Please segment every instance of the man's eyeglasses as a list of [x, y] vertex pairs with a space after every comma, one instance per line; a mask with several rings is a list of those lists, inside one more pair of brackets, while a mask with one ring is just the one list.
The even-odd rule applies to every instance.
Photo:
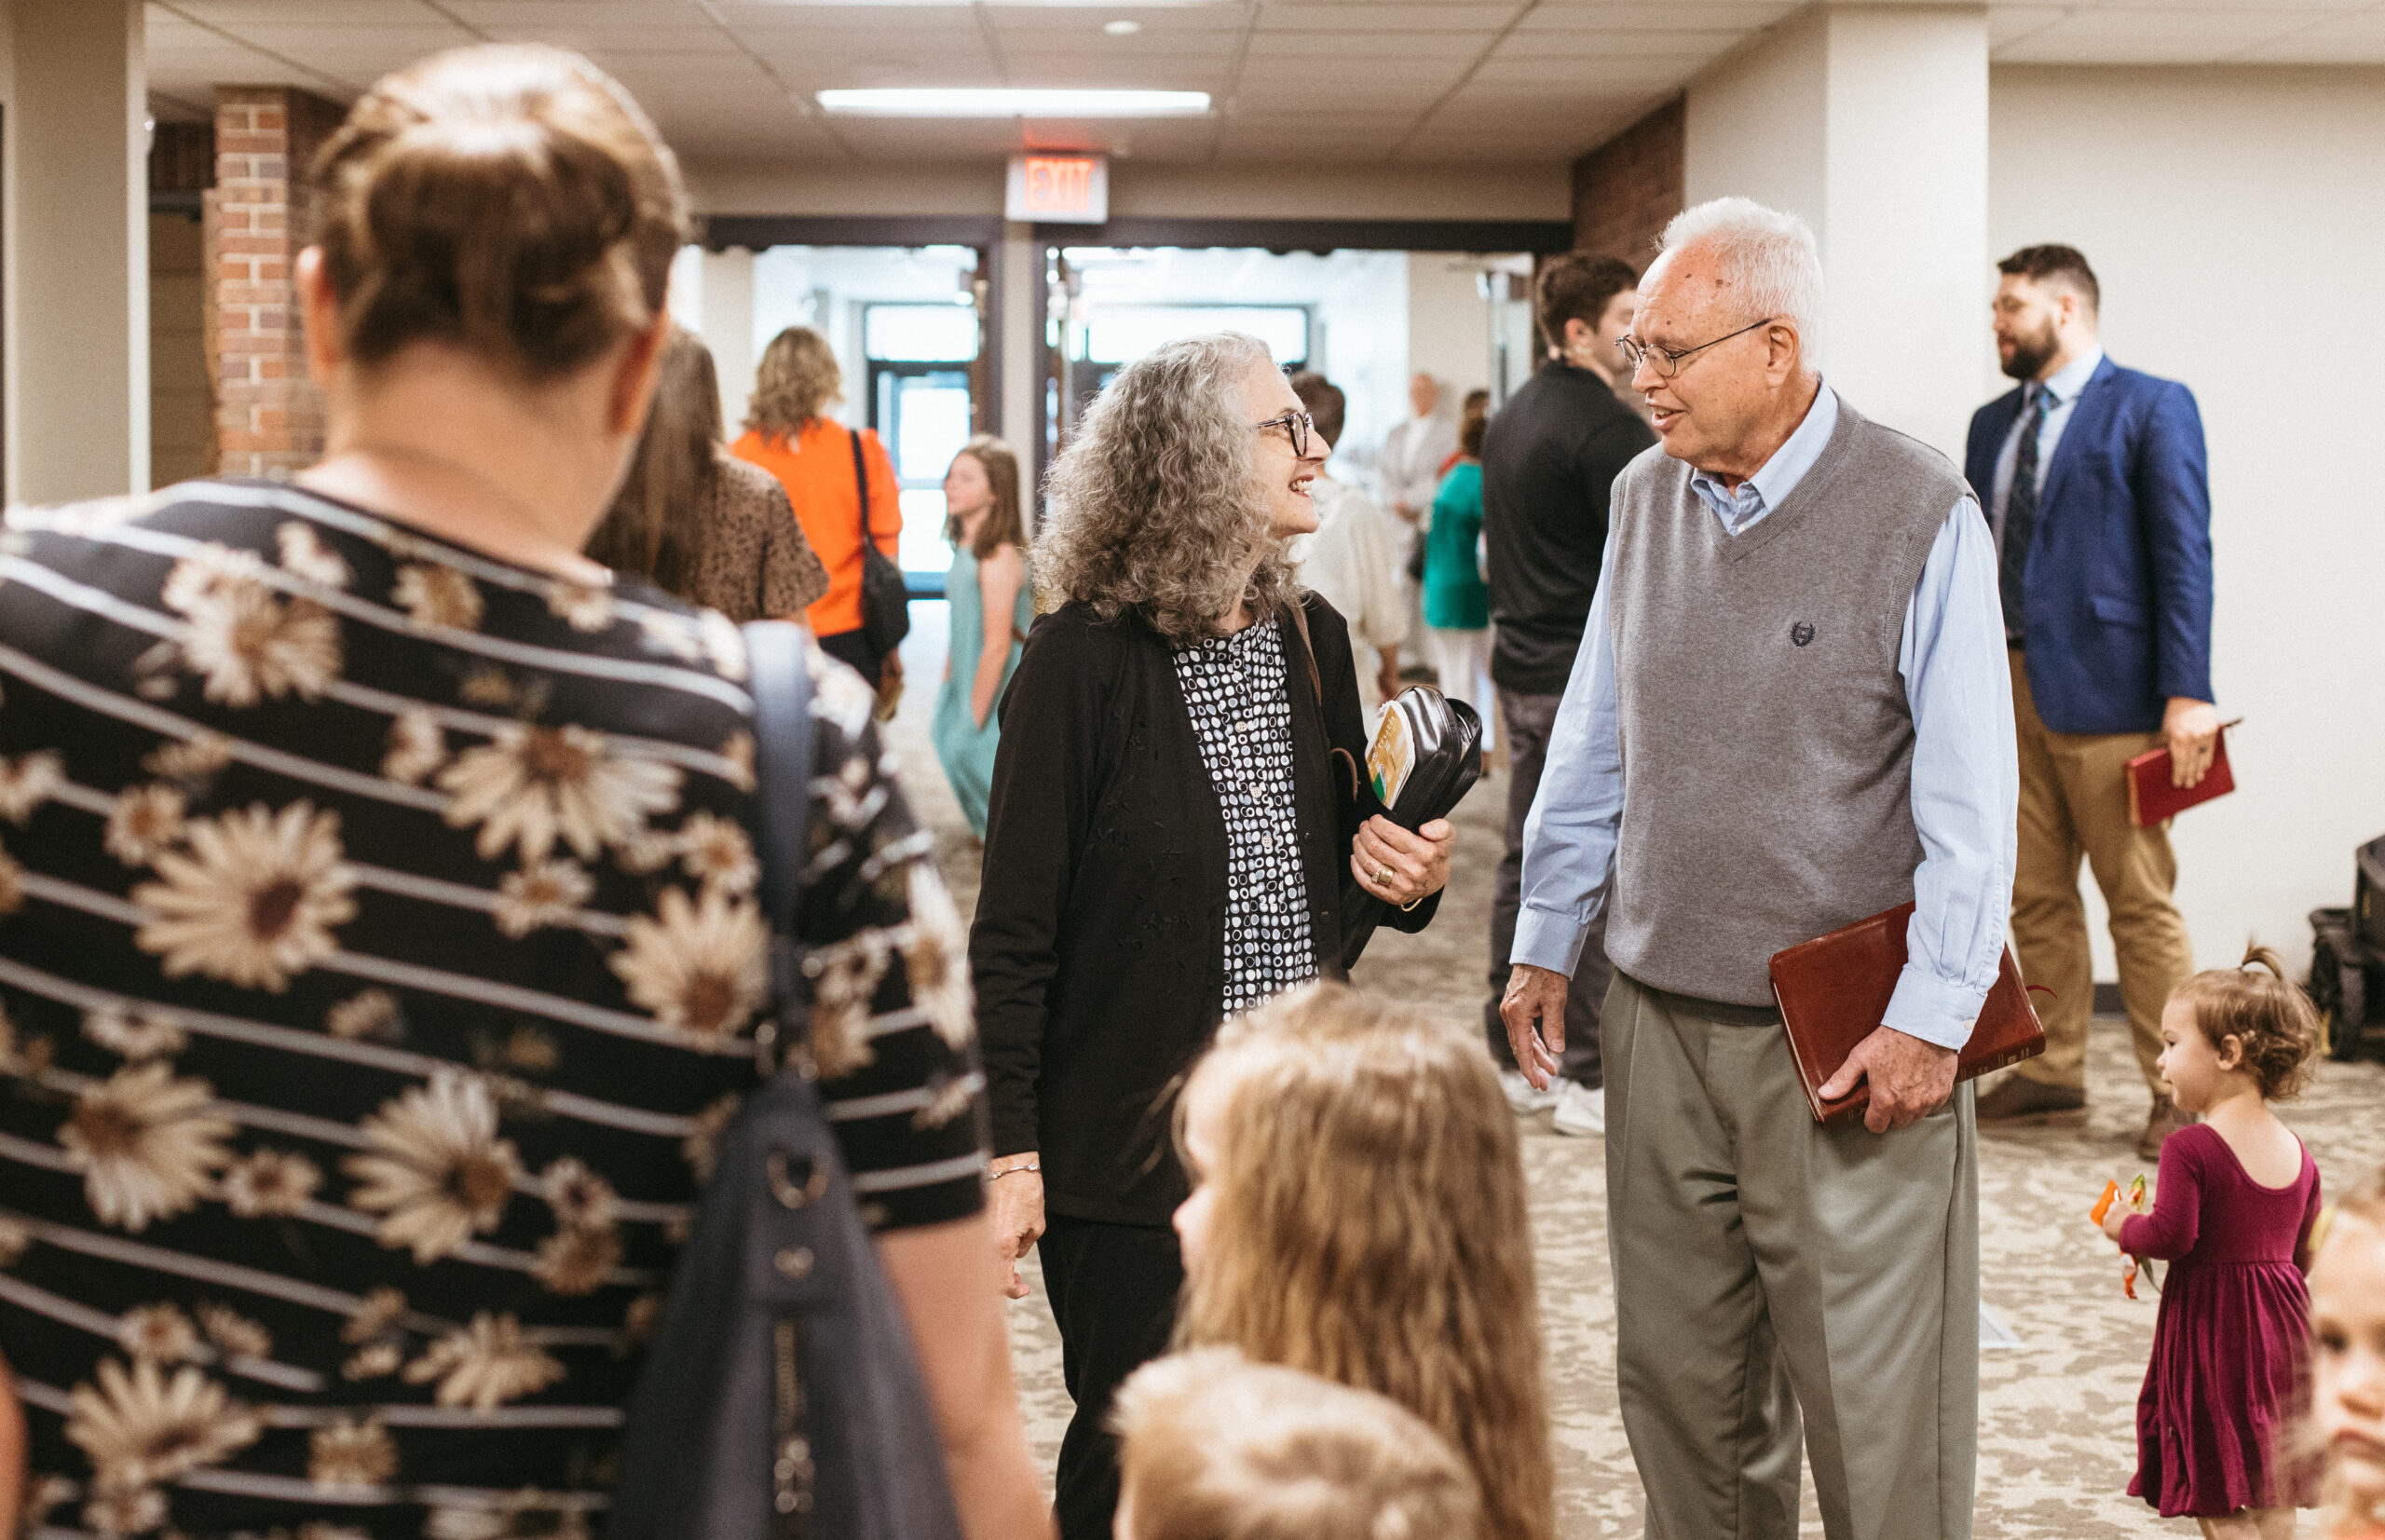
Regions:
[[1286, 431], [1297, 458], [1307, 458], [1310, 437], [1314, 430], [1314, 417], [1305, 411], [1294, 411], [1255, 425], [1253, 429], [1262, 431], [1279, 427]]
[[1724, 335], [1688, 348], [1676, 350], [1642, 342], [1628, 335], [1617, 339], [1616, 346], [1629, 370], [1635, 374], [1644, 361], [1660, 377], [1672, 378], [1691, 357], [1724, 342], [1770, 324], [1779, 318], [1767, 317]]

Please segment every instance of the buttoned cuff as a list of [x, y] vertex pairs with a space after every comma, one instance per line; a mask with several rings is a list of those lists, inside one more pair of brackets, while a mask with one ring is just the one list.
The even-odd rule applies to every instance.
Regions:
[[1883, 1025], [1940, 1047], [1958, 1051], [1968, 1043], [1988, 990], [1940, 977], [1909, 961], [1903, 969], [1883, 1018]]
[[1510, 963], [1529, 965], [1573, 976], [1589, 925], [1589, 919], [1535, 906], [1527, 902], [1519, 912]]

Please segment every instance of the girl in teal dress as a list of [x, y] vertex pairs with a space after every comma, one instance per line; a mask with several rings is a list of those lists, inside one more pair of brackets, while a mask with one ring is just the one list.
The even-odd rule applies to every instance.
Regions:
[[948, 782], [977, 838], [983, 839], [1000, 728], [994, 710], [1017, 663], [1027, 629], [1034, 615], [1033, 592], [1028, 574], [1016, 458], [1003, 440], [983, 435], [972, 439], [956, 457], [943, 485], [947, 501], [947, 535], [956, 548], [947, 584], [950, 623], [949, 655], [934, 720], [933, 740]]

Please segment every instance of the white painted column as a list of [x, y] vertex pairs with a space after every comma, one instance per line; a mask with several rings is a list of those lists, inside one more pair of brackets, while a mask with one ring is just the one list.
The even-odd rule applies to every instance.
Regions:
[[1865, 414], [1922, 438], [1959, 460], [1969, 417], [1978, 404], [1991, 283], [1986, 257], [1988, 48], [1984, 7], [1818, 7], [1707, 72], [1688, 88], [1683, 188], [1690, 204], [1736, 193], [1802, 214], [1819, 238], [1829, 292], [1819, 354], [1832, 383]]
[[700, 290], [701, 333], [713, 356], [722, 391], [725, 430], [732, 441], [739, 435], [754, 385], [758, 357], [755, 336], [754, 252], [744, 248], [732, 248], [723, 252], [703, 253]]
[[8, 461], [10, 497], [40, 503], [149, 489], [149, 372], [144, 24], [143, 0], [17, 0], [14, 9], [16, 87], [7, 126], [15, 142], [14, 198], [7, 214], [16, 256], [7, 324], [15, 355], [15, 437]]
[[1007, 222], [1003, 226], [999, 267], [1001, 289], [994, 298], [1001, 336], [1001, 418], [997, 429], [1019, 457], [1026, 515], [1031, 520], [1038, 503], [1033, 489], [1040, 485], [1042, 447], [1036, 437], [1036, 395], [1043, 388], [1046, 302], [1042, 246], [1029, 223]]

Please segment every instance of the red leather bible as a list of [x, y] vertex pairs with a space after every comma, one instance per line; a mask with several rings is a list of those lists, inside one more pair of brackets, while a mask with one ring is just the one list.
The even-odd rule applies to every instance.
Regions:
[[[1772, 955], [1768, 971], [1793, 1061], [1817, 1123], [1833, 1124], [1860, 1117], [1869, 1104], [1869, 1081], [1860, 1082], [1847, 1097], [1825, 1103], [1818, 1094], [1862, 1040], [1879, 1028], [1907, 959], [1907, 927], [1915, 906], [1908, 903]], [[1980, 1016], [1957, 1061], [1958, 1083], [2037, 1056], [2045, 1050], [2044, 1034], [2009, 947]]]
[[2130, 813], [2133, 825], [2146, 828], [2174, 816], [2178, 812], [2236, 790], [2227, 753], [2226, 731], [2236, 723], [2224, 725], [2215, 742], [2212, 762], [2201, 783], [2187, 789], [2173, 785], [2173, 757], [2166, 746], [2132, 758], [2126, 765]]

